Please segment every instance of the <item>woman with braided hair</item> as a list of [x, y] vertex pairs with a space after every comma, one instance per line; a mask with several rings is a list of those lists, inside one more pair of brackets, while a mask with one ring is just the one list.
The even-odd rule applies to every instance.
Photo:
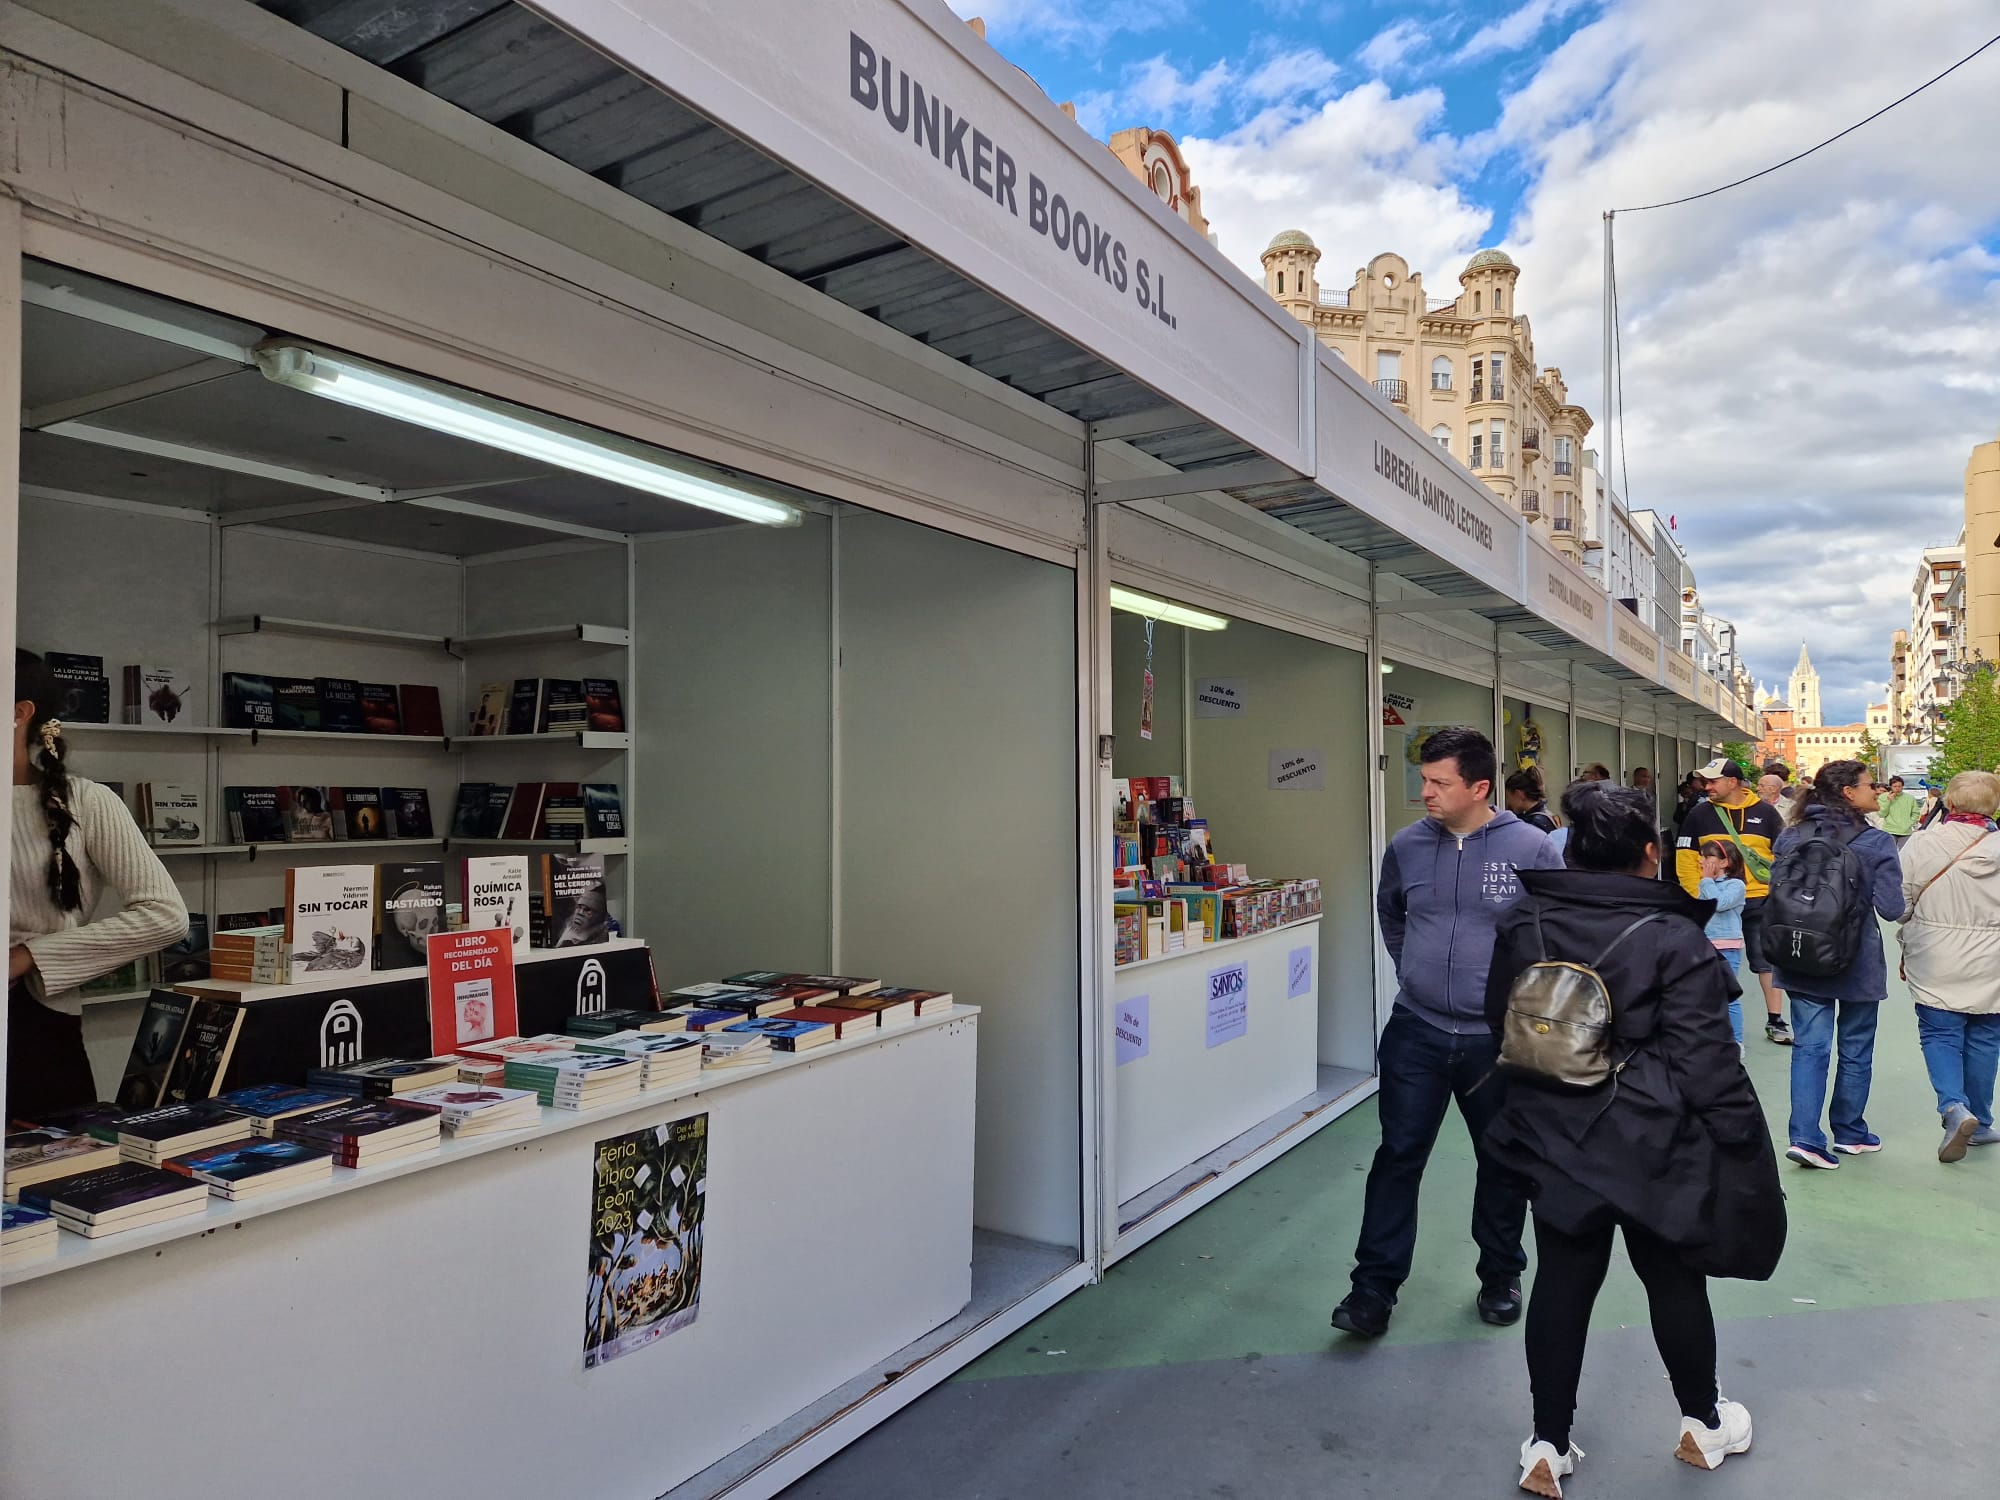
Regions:
[[[9, 919], [6, 1115], [25, 1120], [99, 1099], [82, 1039], [79, 985], [178, 941], [187, 931], [187, 910], [170, 877], [119, 797], [103, 785], [67, 774], [60, 719], [61, 690], [39, 656], [17, 649]], [[116, 906], [100, 899], [108, 890], [116, 896]]]

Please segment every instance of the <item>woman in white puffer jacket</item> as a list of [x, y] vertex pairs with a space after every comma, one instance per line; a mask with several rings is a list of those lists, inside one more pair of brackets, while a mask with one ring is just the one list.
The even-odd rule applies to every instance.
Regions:
[[1961, 1161], [1969, 1146], [2000, 1143], [1992, 1112], [1996, 1072], [2000, 1070], [2000, 835], [1992, 818], [2000, 806], [2000, 775], [1971, 770], [1953, 777], [1944, 793], [1945, 817], [1912, 837], [1901, 851], [1906, 909], [1901, 929], [1904, 975], [1916, 1004], [1919, 1039], [1944, 1126], [1939, 1161]]

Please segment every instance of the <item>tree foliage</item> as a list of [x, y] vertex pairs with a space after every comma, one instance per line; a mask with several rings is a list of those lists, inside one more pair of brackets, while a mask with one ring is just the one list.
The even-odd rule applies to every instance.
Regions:
[[1721, 757], [1734, 761], [1748, 771], [1758, 766], [1754, 745], [1744, 741], [1735, 740], [1722, 742], [1720, 746]]
[[2000, 765], [2000, 682], [1996, 682], [1996, 666], [1983, 662], [1965, 675], [1954, 701], [1942, 711], [1937, 753], [1930, 766], [1930, 780], [1940, 786], [1964, 770], [1993, 770]]
[[1874, 737], [1871, 730], [1865, 729], [1857, 745], [1857, 757], [1870, 771], [1872, 775], [1879, 775], [1882, 746]]

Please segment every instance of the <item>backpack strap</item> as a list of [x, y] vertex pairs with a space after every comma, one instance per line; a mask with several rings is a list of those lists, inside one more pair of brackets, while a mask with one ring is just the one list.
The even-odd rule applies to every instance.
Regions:
[[1629, 936], [1639, 928], [1663, 915], [1658, 911], [1648, 913], [1632, 922], [1617, 934], [1592, 963], [1592, 969], [1600, 967], [1606, 958]]

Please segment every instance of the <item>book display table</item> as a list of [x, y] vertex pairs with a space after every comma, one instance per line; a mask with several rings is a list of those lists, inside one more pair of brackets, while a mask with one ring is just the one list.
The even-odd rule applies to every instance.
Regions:
[[[115, 1494], [141, 1475], [158, 1500], [264, 1493], [334, 1500], [372, 1474], [409, 1493], [587, 1494], [602, 1500], [652, 1500], [960, 1312], [971, 1294], [976, 1009], [952, 1012], [584, 1112], [545, 1110], [533, 1129], [443, 1143], [438, 1152], [238, 1204], [212, 1198], [206, 1214], [90, 1242], [66, 1233], [57, 1256], [7, 1270], [0, 1408], [8, 1493], [54, 1497]], [[706, 1113], [707, 1152], [698, 1299], [692, 1320], [592, 1368], [584, 1357], [599, 1239], [599, 1143]]]
[[1114, 972], [1117, 1030], [1115, 1182], [1118, 1202], [1126, 1202], [1291, 1104], [1312, 1095], [1318, 1086], [1320, 919], [1315, 917], [1256, 935], [1123, 965]]

